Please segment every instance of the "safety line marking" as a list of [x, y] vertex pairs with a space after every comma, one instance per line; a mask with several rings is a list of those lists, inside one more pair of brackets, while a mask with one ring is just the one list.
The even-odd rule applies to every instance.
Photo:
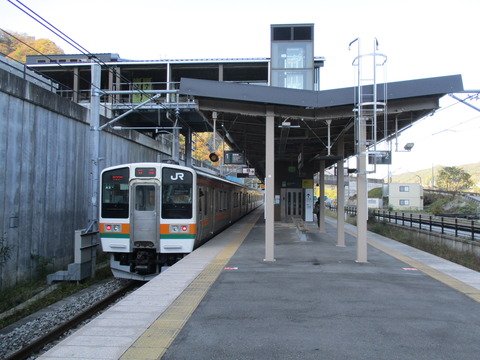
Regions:
[[419, 270], [438, 281], [462, 293], [480, 303], [480, 290], [473, 287], [453, 277], [431, 267], [417, 260], [411, 258], [387, 247], [373, 240], [368, 239], [369, 244], [384, 252], [401, 261], [406, 263], [412, 267]]
[[[455, 290], [460, 292], [478, 302], [480, 302], [480, 290], [461, 281], [453, 277], [431, 267], [421, 262], [411, 258], [381, 244], [369, 238], [366, 239], [368, 243], [381, 251], [421, 271], [427, 275], [454, 289]], [[357, 234], [352, 231], [345, 229], [346, 232], [355, 237]], [[335, 224], [331, 223], [329, 224], [333, 225]]]
[[176, 299], [132, 345], [120, 358], [124, 360], [158, 360], [163, 356], [200, 303], [220, 274], [224, 270], [225, 266], [238, 249], [258, 220], [261, 214], [261, 213], [251, 218], [249, 223], [242, 230], [205, 268]]

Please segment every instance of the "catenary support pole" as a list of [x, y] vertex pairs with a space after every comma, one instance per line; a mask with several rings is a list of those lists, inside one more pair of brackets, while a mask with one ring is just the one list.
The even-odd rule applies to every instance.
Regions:
[[92, 63], [91, 68], [91, 98], [89, 116], [90, 114], [90, 124], [92, 132], [92, 136], [90, 137], [91, 161], [91, 201], [90, 205], [91, 209], [90, 216], [91, 221], [98, 219], [98, 206], [99, 184], [99, 162], [100, 158], [99, 154], [100, 142], [100, 133], [99, 129], [100, 125], [100, 116], [99, 112], [100, 108], [100, 97], [101, 93], [100, 89], [101, 83], [101, 66], [97, 63]]

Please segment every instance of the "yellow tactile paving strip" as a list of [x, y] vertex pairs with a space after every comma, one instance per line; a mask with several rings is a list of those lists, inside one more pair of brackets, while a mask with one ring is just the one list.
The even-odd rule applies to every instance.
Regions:
[[396, 258], [401, 261], [406, 263], [415, 268], [423, 272], [429, 276], [437, 280], [462, 293], [480, 303], [480, 290], [477, 289], [467, 284], [429, 266], [423, 263], [411, 258], [369, 239], [368, 242], [369, 244], [386, 253]]
[[182, 293], [157, 319], [137, 340], [122, 356], [121, 359], [126, 360], [153, 360], [160, 359], [164, 354], [188, 320], [228, 262], [235, 253], [257, 221], [259, 216], [252, 218], [250, 223], [246, 226], [241, 231], [192, 282]]
[[[429, 266], [421, 262], [411, 258], [381, 244], [369, 238], [368, 243], [380, 250], [420, 271], [450, 287], [462, 293], [480, 303], [480, 290], [469, 285]], [[346, 230], [350, 234], [356, 237], [356, 233]]]

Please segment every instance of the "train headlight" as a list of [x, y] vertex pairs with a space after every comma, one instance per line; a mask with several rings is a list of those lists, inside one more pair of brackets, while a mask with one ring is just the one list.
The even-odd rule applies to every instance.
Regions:
[[172, 233], [189, 233], [189, 225], [180, 225], [174, 224], [176, 225], [170, 225], [169, 228], [169, 232]]
[[105, 232], [121, 232], [122, 229], [121, 224], [105, 224], [104, 227]]

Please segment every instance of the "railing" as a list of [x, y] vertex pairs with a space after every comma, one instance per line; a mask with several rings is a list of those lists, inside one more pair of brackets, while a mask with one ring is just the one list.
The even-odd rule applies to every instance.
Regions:
[[378, 220], [386, 221], [399, 225], [426, 230], [433, 232], [439, 232], [457, 237], [467, 237], [473, 240], [480, 240], [480, 225], [474, 220], [458, 219], [460, 218], [439, 217], [430, 215], [426, 215], [407, 213], [401, 213], [382, 210], [373, 210], [372, 215]]
[[[357, 214], [357, 207], [355, 206], [345, 206], [344, 208], [344, 212], [354, 216], [358, 215]], [[334, 211], [332, 212], [337, 212], [338, 210], [337, 206], [331, 205], [326, 204], [325, 206], [327, 210]]]
[[[480, 225], [478, 221], [459, 218], [453, 218], [446, 216], [439, 216], [416, 214], [400, 212], [395, 212], [375, 209], [371, 209], [369, 214], [377, 219], [375, 220], [384, 221], [411, 228], [417, 228], [421, 230], [426, 230], [432, 232], [437, 232], [458, 237], [468, 238], [474, 241], [480, 241]], [[345, 206], [345, 212], [350, 214], [356, 217], [357, 211], [356, 206]], [[337, 207], [331, 206], [327, 206], [326, 208], [337, 213]]]
[[6, 58], [7, 57], [0, 56], [0, 68], [1, 68], [13, 74], [39, 86], [50, 91], [55, 92], [58, 90], [59, 86], [56, 82], [48, 78], [44, 75], [41, 75], [30, 69], [26, 65], [15, 60], [11, 60]]

